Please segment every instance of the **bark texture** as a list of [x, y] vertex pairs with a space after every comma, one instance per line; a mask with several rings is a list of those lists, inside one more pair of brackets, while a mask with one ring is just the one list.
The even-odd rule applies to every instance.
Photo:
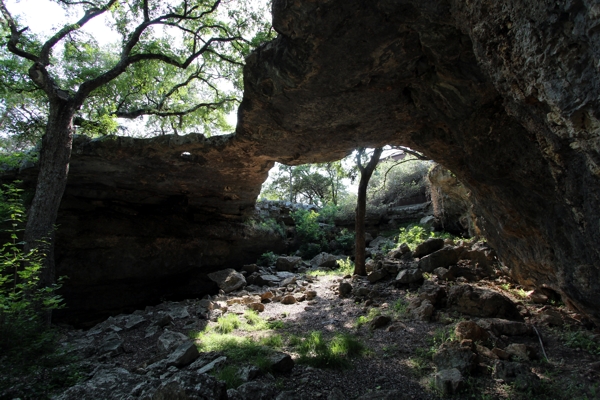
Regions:
[[366, 207], [367, 199], [367, 190], [370, 179], [379, 161], [383, 149], [381, 147], [375, 149], [368, 162], [367, 165], [362, 165], [361, 157], [364, 153], [366, 149], [359, 149], [357, 156], [357, 163], [360, 173], [360, 179], [358, 188], [355, 221], [355, 265], [354, 274], [365, 276], [366, 272], [365, 259], [366, 261], [365, 228]]
[[[200, 237], [207, 241], [210, 221], [238, 219], [251, 210], [263, 180], [275, 161], [294, 165], [339, 159], [358, 147], [377, 147], [387, 144], [404, 145], [420, 151], [452, 171], [471, 192], [476, 214], [486, 237], [515, 276], [524, 285], [547, 286], [561, 293], [568, 303], [600, 323], [600, 132], [599, 111], [600, 7], [595, 1], [498, 1], [486, 0], [393, 1], [325, 0], [307, 1], [273, 0], [273, 24], [280, 36], [249, 55], [244, 72], [245, 91], [235, 135], [207, 140], [196, 135], [138, 140], [124, 138], [82, 142], [75, 150], [58, 235], [62, 256], [56, 258], [59, 271], [87, 270], [89, 275], [98, 274], [97, 282], [114, 283], [126, 261], [140, 267], [119, 282], [160, 276], [160, 265], [179, 265], [170, 271], [183, 271], [187, 261], [166, 257], [159, 244], [192, 242], [195, 234], [182, 228], [189, 219], [208, 228]], [[144, 269], [139, 257], [142, 242], [156, 249], [152, 269]], [[167, 216], [183, 210], [177, 223], [164, 226], [146, 223], [160, 212]], [[82, 247], [106, 250], [83, 262]], [[113, 225], [93, 215], [112, 215]]]

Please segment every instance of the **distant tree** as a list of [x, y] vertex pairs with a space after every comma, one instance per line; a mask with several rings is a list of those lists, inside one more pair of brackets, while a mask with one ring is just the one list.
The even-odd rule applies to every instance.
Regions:
[[298, 202], [320, 206], [324, 206], [331, 203], [337, 205], [340, 197], [340, 194], [344, 192], [344, 184], [342, 180], [348, 175], [342, 166], [341, 161], [336, 161], [319, 164], [308, 164], [297, 166], [292, 166], [280, 165], [273, 179], [266, 186], [263, 191], [263, 196], [273, 200], [286, 200], [292, 202]]
[[366, 212], [367, 190], [370, 179], [379, 161], [384, 148], [380, 147], [375, 149], [368, 160], [367, 148], [358, 148], [356, 154], [356, 165], [360, 173], [360, 177], [358, 189], [355, 222], [355, 265], [354, 274], [361, 275], [366, 275], [366, 268], [365, 263], [366, 257], [365, 234], [365, 220]]
[[[213, 126], [223, 124], [223, 115], [236, 105], [236, 97], [216, 84], [218, 79], [225, 78], [234, 86], [241, 86], [240, 66], [251, 48], [268, 38], [271, 32], [259, 14], [248, 9], [250, 3], [219, 0], [132, 0], [124, 3], [116, 0], [57, 1], [71, 15], [78, 13], [82, 15], [76, 22], [66, 24], [44, 41], [23, 27], [0, 0], [1, 22], [7, 41], [2, 55], [11, 54], [0, 61], [4, 86], [20, 87], [40, 104], [33, 107], [38, 112], [34, 118], [43, 117], [44, 131], [41, 149], [38, 180], [25, 231], [26, 250], [40, 246], [45, 238], [53, 241], [53, 228], [62, 196], [66, 185], [75, 123], [84, 129], [101, 132], [107, 128], [115, 129], [114, 117], [135, 119], [146, 115], [151, 126], [160, 132], [186, 133], [198, 127], [208, 130]], [[109, 14], [110, 27], [123, 37], [120, 45], [101, 48], [92, 36], [81, 30], [87, 23], [103, 14]], [[2, 112], [16, 124], [20, 120], [16, 113], [32, 109], [32, 103], [22, 106], [3, 89]], [[50, 247], [42, 283], [49, 284], [54, 281], [54, 263]]]

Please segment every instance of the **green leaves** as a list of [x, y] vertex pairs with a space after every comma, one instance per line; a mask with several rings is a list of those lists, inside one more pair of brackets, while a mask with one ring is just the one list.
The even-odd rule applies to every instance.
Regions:
[[[254, 2], [173, 0], [164, 2], [159, 0], [120, 2], [106, 0], [71, 4], [61, 3], [68, 16], [78, 14], [83, 9], [93, 16], [106, 9], [102, 17], [107, 27], [121, 36], [120, 43], [100, 45], [94, 34], [85, 31], [87, 20], [71, 21], [52, 35], [60, 37], [58, 41], [52, 38], [41, 40], [29, 30], [23, 32], [14, 46], [34, 57], [42, 56], [47, 48], [51, 49], [49, 66], [42, 61], [42, 69], [60, 90], [76, 102], [82, 101], [77, 117], [89, 123], [80, 126], [79, 133], [94, 135], [108, 134], [116, 131], [116, 118], [136, 119], [145, 116], [143, 133], [147, 135], [198, 132], [209, 136], [214, 133], [230, 132], [233, 128], [226, 123], [225, 117], [239, 102], [241, 96], [243, 59], [253, 48], [274, 37], [266, 11], [267, 5]], [[45, 124], [47, 107], [44, 103], [50, 95], [49, 87], [38, 88], [29, 80], [28, 71], [31, 61], [12, 54], [3, 46], [3, 57], [0, 63], [0, 74], [4, 83], [0, 84], [0, 110], [19, 110], [21, 100], [36, 118], [15, 117], [14, 121], [40, 121]], [[20, 100], [13, 94], [15, 86], [23, 87], [26, 95]], [[23, 123], [10, 129], [13, 134], [26, 129]], [[18, 18], [13, 18], [15, 29], [20, 30]], [[41, 136], [43, 129], [35, 129], [36, 139]], [[3, 36], [9, 36], [8, 27], [3, 26]]]

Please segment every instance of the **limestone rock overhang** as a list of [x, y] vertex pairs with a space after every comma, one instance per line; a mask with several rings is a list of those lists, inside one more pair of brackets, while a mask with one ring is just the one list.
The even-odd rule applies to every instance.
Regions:
[[244, 94], [235, 135], [206, 139], [197, 135], [134, 139], [121, 138], [76, 142], [65, 201], [102, 197], [124, 207], [150, 205], [184, 207], [200, 221], [241, 219], [253, 204], [270, 167], [277, 161], [293, 165], [339, 159], [356, 147], [399, 144], [419, 150], [452, 171], [471, 191], [476, 214], [481, 218], [487, 239], [497, 250], [502, 261], [521, 283], [554, 288], [574, 307], [600, 323], [600, 145], [598, 60], [600, 53], [599, 9], [593, 2], [533, 2], [518, 0], [509, 3], [486, 0], [392, 1], [327, 0], [305, 1], [273, 0], [273, 27], [280, 35], [251, 54], [244, 69]]

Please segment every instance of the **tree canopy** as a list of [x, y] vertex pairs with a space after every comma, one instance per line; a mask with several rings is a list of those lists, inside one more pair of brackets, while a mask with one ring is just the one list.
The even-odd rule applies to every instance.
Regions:
[[[245, 57], [251, 49], [269, 38], [272, 33], [264, 12], [265, 4], [222, 0], [136, 1], [123, 2], [114, 0], [77, 2], [57, 0], [74, 21], [53, 32], [40, 34], [34, 27], [23, 27], [2, 1], [2, 36], [9, 40], [1, 49], [0, 74], [0, 130], [11, 139], [14, 148], [19, 149], [35, 143], [44, 131], [48, 109], [48, 97], [73, 97], [79, 107], [74, 122], [79, 132], [93, 135], [117, 133], [117, 118], [135, 119], [144, 117], [144, 130], [147, 135], [198, 132], [206, 134], [230, 129], [224, 118], [239, 102], [242, 87], [241, 68]], [[106, 26], [121, 37], [120, 43], [101, 44], [96, 36], [82, 29], [92, 18], [105, 18]]]

